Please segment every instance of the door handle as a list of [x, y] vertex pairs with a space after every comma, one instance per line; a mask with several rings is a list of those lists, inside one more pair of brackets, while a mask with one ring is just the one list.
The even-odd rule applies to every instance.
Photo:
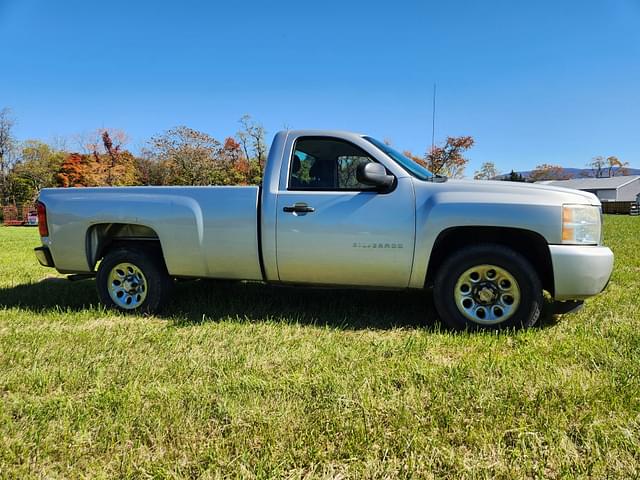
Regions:
[[309, 206], [303, 203], [297, 203], [292, 206], [287, 206], [283, 207], [283, 211], [289, 213], [313, 213], [315, 210], [315, 208]]

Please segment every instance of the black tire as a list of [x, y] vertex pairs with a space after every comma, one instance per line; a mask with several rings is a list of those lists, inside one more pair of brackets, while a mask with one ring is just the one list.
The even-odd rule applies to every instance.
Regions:
[[[107, 253], [99, 265], [96, 278], [96, 286], [100, 301], [106, 306], [128, 313], [152, 314], [160, 311], [168, 299], [173, 284], [160, 253], [152, 249], [143, 249], [139, 247], [119, 247]], [[144, 281], [144, 295], [139, 304], [130, 306], [118, 304], [111, 296], [110, 291], [112, 280], [112, 271], [120, 264], [130, 264], [137, 268], [143, 275]]]
[[[540, 316], [543, 303], [543, 294], [540, 280], [535, 270], [523, 256], [508, 247], [496, 244], [480, 244], [475, 246], [467, 247], [446, 259], [437, 272], [434, 285], [434, 302], [441, 320], [450, 327], [457, 330], [516, 328], [530, 327], [536, 324]], [[473, 276], [475, 266], [480, 269], [485, 265], [495, 266], [509, 274], [516, 282], [519, 295], [519, 300], [505, 319], [481, 320], [476, 313], [478, 309], [491, 312], [495, 307], [498, 313], [502, 312], [502, 301], [506, 298], [498, 285], [499, 281], [490, 282], [481, 276], [478, 284], [471, 284], [472, 292], [465, 295], [473, 297], [472, 302], [468, 302], [471, 306], [465, 311], [463, 304], [465, 297], [461, 297], [456, 301], [456, 285], [465, 290], [465, 274], [471, 271]], [[480, 295], [473, 295], [474, 289], [482, 290], [480, 283], [488, 284], [487, 292], [499, 299], [494, 303], [487, 303], [486, 307], [481, 303]], [[493, 270], [489, 269], [486, 275], [490, 275]], [[476, 322], [467, 316], [476, 317]]]

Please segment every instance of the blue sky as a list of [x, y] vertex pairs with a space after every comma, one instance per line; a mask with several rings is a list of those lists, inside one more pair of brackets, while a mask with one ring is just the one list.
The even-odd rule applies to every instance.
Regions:
[[494, 161], [501, 171], [529, 169], [542, 162], [581, 167], [595, 155], [615, 155], [640, 168], [640, 0], [484, 1], [252, 1], [233, 2], [179, 1], [0, 0], [0, 106], [10, 106], [20, 121], [16, 132], [21, 139], [69, 136], [103, 127], [121, 128], [131, 135], [131, 148], [137, 151], [147, 138], [181, 123], [207, 132], [221, 139], [236, 132], [240, 116], [248, 112], [265, 126], [271, 136], [282, 127], [348, 129], [390, 139], [396, 147], [422, 153], [431, 142], [431, 107], [433, 82], [437, 83], [436, 141], [451, 135], [472, 135], [478, 143], [469, 153], [468, 176], [484, 161]]

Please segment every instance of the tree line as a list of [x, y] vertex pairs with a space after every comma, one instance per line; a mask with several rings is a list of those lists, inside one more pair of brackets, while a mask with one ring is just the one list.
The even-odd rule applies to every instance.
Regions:
[[[485, 162], [478, 171], [475, 172], [473, 179], [486, 180], [499, 178], [501, 180], [521, 182], [534, 182], [546, 180], [566, 180], [573, 177], [566, 169], [559, 165], [545, 163], [537, 165], [526, 177], [512, 169], [508, 175], [501, 175], [493, 162]], [[580, 177], [585, 178], [603, 178], [628, 175], [629, 162], [622, 161], [615, 156], [604, 157], [598, 155], [586, 164], [587, 170], [580, 172]]]
[[128, 137], [125, 132], [115, 129], [102, 129], [76, 137], [77, 148], [72, 150], [67, 147], [65, 140], [55, 145], [38, 140], [17, 141], [14, 134], [15, 118], [10, 110], [6, 108], [0, 111], [0, 204], [5, 205], [30, 203], [35, 200], [40, 189], [50, 187], [78, 187], [156, 185], [248, 185], [260, 183], [266, 158], [265, 129], [247, 114], [240, 119], [240, 128], [235, 136], [219, 141], [209, 134], [184, 126], [177, 126], [149, 139], [139, 153], [135, 154], [126, 148]]
[[[5, 205], [30, 203], [35, 200], [40, 189], [50, 187], [71, 187], [149, 185], [254, 185], [260, 183], [267, 155], [266, 132], [263, 126], [249, 115], [245, 115], [240, 119], [237, 133], [220, 141], [209, 134], [184, 126], [177, 126], [150, 138], [136, 155], [126, 148], [128, 137], [125, 132], [115, 129], [102, 129], [76, 137], [76, 149], [69, 149], [66, 141], [48, 143], [38, 140], [18, 141], [13, 133], [17, 121], [9, 108], [0, 109], [0, 204]], [[442, 145], [434, 145], [422, 155], [416, 155], [409, 151], [403, 153], [435, 174], [455, 178], [463, 177], [469, 160], [465, 155], [475, 142], [472, 136], [448, 136]], [[493, 162], [485, 162], [473, 177], [477, 179], [500, 179], [510, 181], [558, 180], [570, 177], [560, 165], [540, 164], [526, 178], [512, 170], [510, 174], [501, 175]], [[590, 176], [599, 177], [624, 174], [629, 163], [612, 156], [594, 158], [589, 164]]]
[[[0, 204], [5, 205], [30, 203], [35, 200], [40, 189], [50, 187], [74, 187], [148, 185], [252, 185], [260, 183], [267, 155], [264, 127], [249, 115], [244, 115], [239, 121], [240, 128], [235, 135], [219, 141], [209, 134], [184, 126], [177, 126], [149, 139], [137, 155], [126, 148], [128, 137], [125, 132], [115, 129], [101, 129], [75, 138], [76, 150], [69, 149], [65, 140], [55, 145], [38, 140], [17, 141], [13, 132], [16, 122], [10, 109], [0, 110]], [[473, 137], [447, 137], [443, 145], [434, 146], [421, 157], [408, 152], [404, 153], [434, 173], [451, 177], [461, 177], [469, 160], [463, 154], [474, 145]]]

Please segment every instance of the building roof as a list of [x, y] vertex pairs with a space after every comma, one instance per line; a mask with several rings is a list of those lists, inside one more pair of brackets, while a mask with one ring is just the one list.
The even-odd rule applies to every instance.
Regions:
[[600, 178], [580, 178], [565, 180], [549, 181], [535, 182], [554, 186], [584, 190], [617, 189], [627, 184], [640, 179], [640, 175], [631, 175], [629, 176], [623, 176]]

